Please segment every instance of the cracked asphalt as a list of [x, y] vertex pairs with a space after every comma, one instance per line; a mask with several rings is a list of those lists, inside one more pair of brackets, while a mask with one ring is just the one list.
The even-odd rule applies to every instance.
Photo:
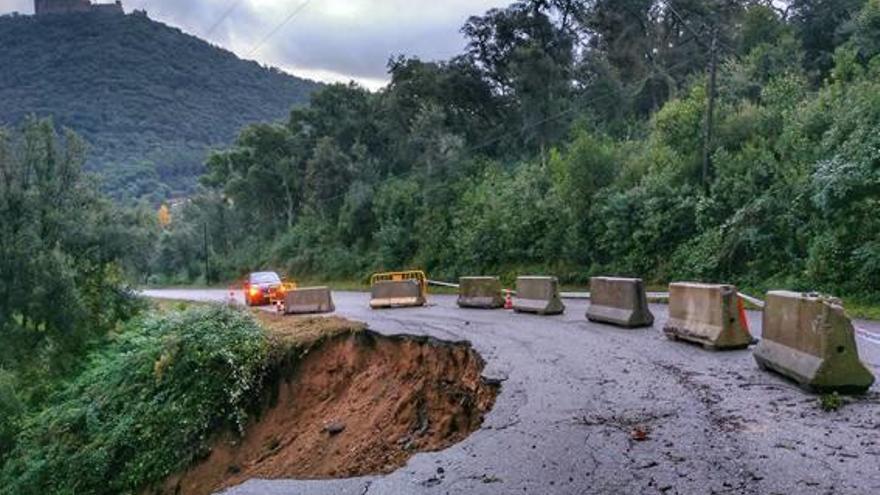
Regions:
[[[501, 394], [481, 429], [459, 444], [442, 452], [418, 454], [404, 467], [390, 475], [342, 480], [253, 480], [224, 492], [228, 495], [496, 494], [880, 494], [880, 385], [861, 398], [848, 398], [838, 412], [822, 412], [818, 397], [804, 392], [781, 377], [758, 370], [750, 351], [714, 352], [664, 338], [660, 330], [666, 319], [667, 306], [652, 305], [657, 322], [653, 329], [627, 330], [587, 322], [584, 316], [588, 302], [568, 300], [565, 316], [549, 317], [520, 315], [507, 311], [458, 310], [453, 296], [432, 296], [428, 308], [370, 311], [367, 293], [334, 293], [338, 315], [368, 323], [372, 330], [385, 334], [427, 335], [444, 340], [470, 342], [486, 359], [485, 377], [502, 381]], [[857, 322], [861, 356], [880, 377], [880, 323]], [[168, 291], [146, 291], [148, 297], [203, 301], [224, 301], [228, 291]], [[760, 313], [748, 314], [753, 334], [760, 338]]]

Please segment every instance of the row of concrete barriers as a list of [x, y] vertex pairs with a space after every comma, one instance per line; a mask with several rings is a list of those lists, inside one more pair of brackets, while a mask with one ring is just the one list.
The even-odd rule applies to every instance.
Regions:
[[[767, 293], [763, 317], [763, 335], [754, 352], [754, 357], [761, 368], [779, 373], [795, 381], [805, 388], [818, 392], [835, 391], [846, 393], [862, 393], [873, 385], [875, 378], [869, 369], [860, 361], [854, 327], [838, 299], [818, 295], [779, 291]], [[662, 330], [669, 339], [692, 342], [714, 350], [735, 350], [749, 348], [755, 341], [750, 331], [743, 302], [735, 286], [692, 283], [674, 283], [669, 285], [669, 316]], [[655, 319], [650, 309], [643, 281], [639, 279], [596, 277], [591, 280], [591, 302], [586, 316], [590, 321], [628, 328], [653, 327]], [[371, 281], [371, 307], [375, 309], [423, 306], [427, 304], [427, 279], [422, 271], [376, 274]], [[517, 312], [544, 315], [558, 315], [566, 311], [556, 277], [519, 277], [511, 307]], [[460, 279], [458, 305], [463, 308], [498, 309], [505, 307], [504, 290], [498, 277], [466, 277]], [[335, 308], [329, 287], [296, 289], [286, 295], [284, 310], [286, 314], [309, 314], [333, 312]]]
[[[819, 392], [837, 391], [845, 393], [862, 393], [873, 385], [875, 378], [867, 366], [860, 361], [853, 324], [846, 314], [840, 300], [824, 296], [783, 291], [774, 291], [767, 294], [763, 317], [763, 335], [754, 352], [754, 357], [761, 368], [779, 373], [795, 381], [805, 388]], [[749, 328], [743, 301], [735, 286], [692, 283], [672, 283], [669, 288], [669, 317], [662, 330], [670, 339], [688, 341], [715, 350], [746, 349], [756, 342]], [[653, 327], [654, 317], [649, 307], [644, 282], [639, 279], [598, 277], [591, 280], [591, 304], [587, 312], [588, 320], [629, 328]], [[551, 315], [564, 313], [565, 308], [561, 298], [557, 279], [552, 277], [522, 277], [517, 280], [513, 309], [518, 312]], [[473, 277], [460, 280], [459, 306], [467, 308], [501, 308], [503, 303], [500, 281], [493, 277]]]

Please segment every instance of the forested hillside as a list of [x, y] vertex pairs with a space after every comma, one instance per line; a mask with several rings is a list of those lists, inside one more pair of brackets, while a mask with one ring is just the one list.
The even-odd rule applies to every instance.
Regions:
[[[287, 124], [260, 124], [243, 131], [234, 146], [211, 157], [203, 183], [208, 187], [162, 235], [155, 271], [182, 282], [200, 275], [200, 226], [208, 225], [216, 278], [232, 277], [247, 268], [272, 265], [297, 276], [360, 277], [374, 270], [423, 267], [437, 278], [471, 274], [549, 273], [582, 284], [590, 274], [638, 275], [656, 283], [682, 278], [734, 282], [753, 288], [782, 287], [876, 296], [880, 290], [880, 132], [880, 0], [792, 1], [789, 6], [763, 1], [528, 0], [470, 19], [462, 30], [469, 40], [465, 53], [440, 64], [404, 57], [390, 63], [391, 85], [376, 95], [355, 86], [333, 86], [315, 94], [310, 107], [296, 110]], [[708, 129], [709, 78], [713, 49], [717, 63], [715, 112]]]
[[191, 193], [203, 168], [208, 148], [228, 145], [243, 127], [254, 122], [284, 120], [293, 106], [305, 103], [318, 85], [251, 62], [242, 61], [233, 54], [139, 14], [123, 16], [94, 14], [76, 14], [60, 16], [0, 16], [0, 125], [19, 125], [27, 115], [52, 116], [57, 125], [71, 127], [89, 143], [88, 167], [105, 175], [105, 189], [118, 198], [150, 197], [154, 200]]

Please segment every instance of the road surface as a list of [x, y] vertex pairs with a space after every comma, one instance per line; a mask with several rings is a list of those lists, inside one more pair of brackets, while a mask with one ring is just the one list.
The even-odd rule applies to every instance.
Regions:
[[[567, 301], [567, 314], [557, 317], [526, 316], [504, 311], [459, 310], [453, 296], [432, 296], [430, 308], [370, 311], [367, 293], [334, 293], [338, 315], [366, 322], [379, 333], [427, 335], [447, 340], [471, 342], [487, 361], [485, 376], [503, 381], [501, 393], [483, 428], [458, 445], [439, 453], [418, 454], [407, 466], [388, 476], [329, 481], [253, 480], [225, 492], [229, 495], [500, 494], [880, 494], [880, 388], [876, 385], [866, 397], [848, 400], [840, 412], [821, 412], [817, 397], [805, 393], [784, 379], [758, 369], [749, 351], [711, 352], [695, 346], [669, 341], [659, 331], [666, 318], [666, 306], [652, 305], [657, 322], [654, 329], [624, 330], [585, 321], [586, 301]], [[861, 355], [880, 376], [880, 324], [859, 321]], [[198, 301], [225, 301], [226, 291], [150, 291], [147, 296]], [[749, 313], [753, 333], [760, 337], [760, 314]], [[633, 429], [645, 429], [646, 441], [633, 440]]]

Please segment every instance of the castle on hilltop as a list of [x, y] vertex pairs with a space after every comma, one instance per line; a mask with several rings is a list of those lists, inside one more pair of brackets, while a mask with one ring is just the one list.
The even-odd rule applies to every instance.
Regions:
[[96, 12], [118, 14], [123, 14], [124, 12], [121, 0], [116, 0], [115, 3], [103, 4], [94, 4], [89, 0], [34, 0], [35, 15], [58, 14], [64, 14], [84, 12]]

